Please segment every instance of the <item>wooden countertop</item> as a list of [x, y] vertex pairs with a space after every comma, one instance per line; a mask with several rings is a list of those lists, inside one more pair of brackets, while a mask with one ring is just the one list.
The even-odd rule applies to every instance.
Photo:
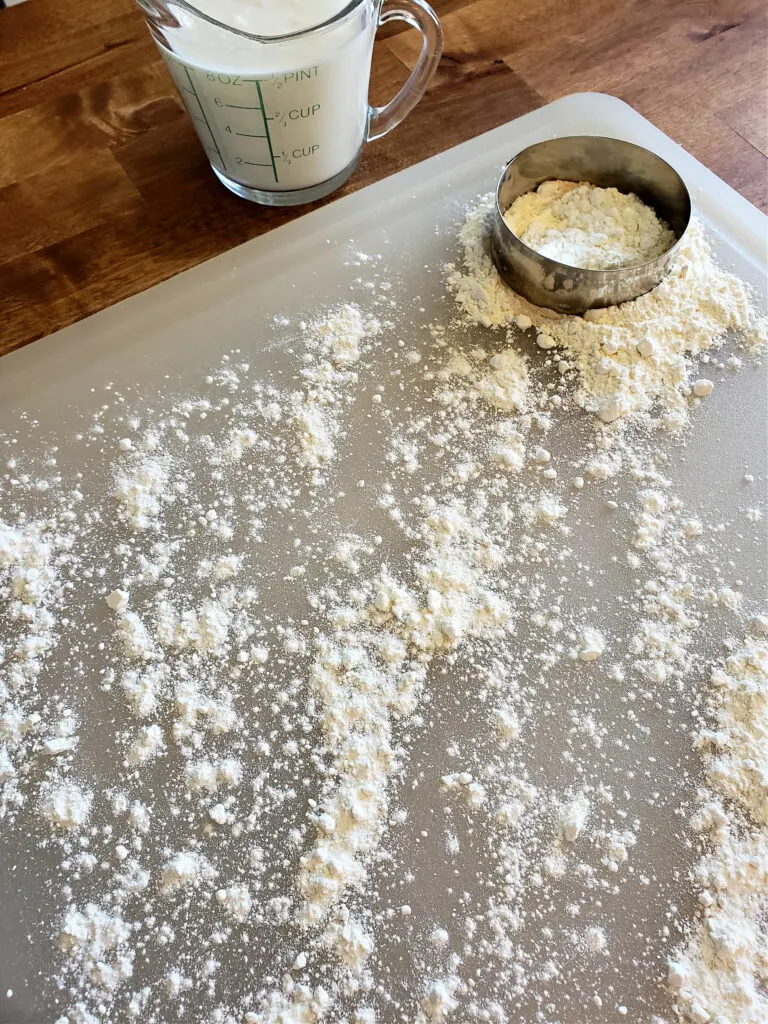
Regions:
[[[142, 290], [307, 211], [269, 209], [236, 198], [217, 182], [133, 0], [31, 0], [0, 12], [0, 353], [10, 351]], [[445, 52], [437, 75], [419, 106], [390, 136], [367, 147], [359, 170], [337, 195], [352, 191], [573, 91], [603, 91], [626, 100], [761, 209], [768, 207], [766, 88], [766, 4], [753, 0], [435, 0], [445, 33]], [[374, 52], [373, 98], [383, 103], [404, 80], [417, 52], [413, 32], [381, 37]]]

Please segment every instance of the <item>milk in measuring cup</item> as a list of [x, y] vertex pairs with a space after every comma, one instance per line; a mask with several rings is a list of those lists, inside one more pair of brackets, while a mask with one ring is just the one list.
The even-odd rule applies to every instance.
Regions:
[[[227, 178], [256, 189], [282, 191], [306, 188], [328, 180], [353, 163], [363, 142], [367, 121], [370, 62], [376, 23], [364, 4], [362, 10], [325, 30], [286, 42], [261, 42], [245, 38], [172, 5], [172, 10], [180, 28], [165, 31], [174, 51], [160, 46], [192, 121], [214, 167]], [[261, 36], [283, 35], [314, 27], [346, 7], [349, 0], [199, 0], [193, 5], [205, 14], [230, 27]]]

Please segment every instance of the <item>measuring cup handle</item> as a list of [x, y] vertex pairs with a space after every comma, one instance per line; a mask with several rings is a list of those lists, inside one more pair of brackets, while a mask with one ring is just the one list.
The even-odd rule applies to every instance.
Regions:
[[385, 135], [395, 127], [406, 117], [421, 98], [438, 65], [442, 52], [443, 42], [442, 31], [436, 14], [424, 0], [393, 0], [393, 6], [385, 0], [379, 19], [379, 27], [391, 21], [402, 21], [417, 29], [422, 34], [422, 46], [418, 60], [408, 79], [393, 99], [383, 107], [369, 107], [367, 141], [373, 141]]

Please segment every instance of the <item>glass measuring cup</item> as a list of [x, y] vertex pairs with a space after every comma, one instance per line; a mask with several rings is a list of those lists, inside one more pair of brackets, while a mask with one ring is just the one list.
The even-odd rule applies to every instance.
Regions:
[[[218, 179], [237, 195], [266, 205], [292, 205], [315, 200], [337, 189], [355, 170], [364, 144], [385, 135], [411, 111], [423, 94], [442, 53], [442, 34], [436, 15], [424, 0], [353, 0], [339, 9], [344, 0], [259, 0], [206, 0], [197, 0], [198, 7], [184, 0], [137, 0]], [[422, 32], [422, 46], [418, 62], [396, 97], [383, 107], [370, 107], [367, 100], [374, 36], [379, 26], [398, 19]], [[299, 25], [299, 30], [261, 36], [250, 31], [255, 9], [271, 28]], [[338, 12], [319, 23], [303, 27], [310, 9], [320, 16], [335, 8]]]

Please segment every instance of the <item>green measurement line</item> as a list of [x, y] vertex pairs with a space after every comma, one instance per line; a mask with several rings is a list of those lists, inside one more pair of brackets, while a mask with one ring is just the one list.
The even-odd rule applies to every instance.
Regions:
[[226, 164], [219, 148], [218, 144], [196, 91], [187, 66], [183, 64], [192, 92], [197, 100], [204, 119], [217, 153], [222, 164], [222, 168], [226, 171]]
[[265, 108], [261, 88], [259, 80], [255, 82], [261, 108], [265, 131], [269, 149], [271, 162], [276, 184], [278, 181], [278, 177], [275, 159], [271, 141]]
[[234, 134], [241, 137], [260, 138], [267, 138], [267, 135], [254, 134], [235, 132]]
[[224, 104], [225, 107], [233, 109], [239, 109], [256, 110], [261, 108], [255, 106], [239, 105], [231, 104]]
[[268, 163], [262, 163], [247, 161], [243, 160], [242, 163], [246, 165], [252, 166], [267, 167], [271, 167], [272, 165]]

